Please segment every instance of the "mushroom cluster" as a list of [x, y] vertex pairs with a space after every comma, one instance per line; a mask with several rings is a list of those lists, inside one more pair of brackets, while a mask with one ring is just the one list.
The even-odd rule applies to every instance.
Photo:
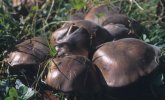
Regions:
[[[93, 8], [86, 14], [82, 17], [70, 20], [63, 24], [60, 28], [53, 32], [50, 38], [50, 45], [54, 47], [57, 52], [57, 56], [49, 59], [48, 62], [47, 71], [43, 79], [44, 84], [50, 86], [54, 91], [59, 92], [63, 92], [68, 100], [135, 100], [158, 100], [151, 95], [150, 85], [153, 83], [152, 82], [159, 74], [158, 70], [159, 68], [159, 59], [161, 55], [160, 48], [150, 44], [145, 43], [141, 40], [137, 39], [141, 34], [143, 30], [140, 24], [135, 20], [130, 18], [126, 15], [122, 14], [115, 10], [110, 10], [107, 5], [102, 5]], [[49, 58], [49, 52], [48, 43], [43, 39], [39, 37], [35, 37], [24, 42], [20, 44], [16, 45], [16, 50], [10, 53], [7, 61], [11, 66], [15, 68], [19, 65], [33, 65], [38, 64], [47, 58]], [[39, 67], [32, 67], [35, 68], [37, 69]]]

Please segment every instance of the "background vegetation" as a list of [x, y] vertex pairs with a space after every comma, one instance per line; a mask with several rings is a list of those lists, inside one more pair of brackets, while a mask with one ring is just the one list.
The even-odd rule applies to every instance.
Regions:
[[[43, 7], [33, 6], [26, 17], [22, 17], [19, 19], [17, 18], [19, 17], [14, 15], [15, 11], [13, 7], [12, 6], [12, 1], [10, 0], [0, 0], [0, 62], [0, 100], [1, 100], [1, 96], [6, 98], [6, 100], [12, 100], [11, 97], [17, 98], [15, 99], [18, 100], [25, 100], [31, 97], [34, 93], [34, 91], [29, 87], [23, 85], [22, 89], [20, 87], [16, 89], [14, 84], [9, 81], [15, 81], [16, 80], [15, 76], [10, 76], [7, 69], [9, 69], [4, 66], [3, 60], [6, 55], [7, 52], [11, 50], [14, 46], [16, 44], [28, 38], [40, 35], [49, 38], [50, 34], [58, 28], [59, 28], [62, 23], [68, 19], [68, 16], [76, 11], [81, 11], [86, 12], [93, 6], [99, 4], [109, 4], [107, 5], [112, 6], [116, 5], [121, 9], [123, 13], [127, 14], [128, 16], [137, 20], [148, 30], [148, 34], [146, 36], [145, 34], [141, 37], [140, 38], [146, 42], [149, 43], [159, 46], [162, 50], [162, 54], [164, 55], [165, 49], [165, 28], [161, 27], [158, 23], [158, 17], [156, 16], [156, 12], [157, 4], [159, 0], [104, 0], [45, 0], [45, 4], [41, 6]], [[20, 86], [23, 83], [19, 83]]]

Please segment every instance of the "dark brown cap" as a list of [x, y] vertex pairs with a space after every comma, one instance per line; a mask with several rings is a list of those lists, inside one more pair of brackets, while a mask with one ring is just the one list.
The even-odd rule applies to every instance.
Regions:
[[108, 42], [102, 45], [95, 53], [93, 57], [93, 63], [96, 64], [101, 71], [106, 82], [109, 87], [120, 87], [128, 85], [153, 72], [158, 67], [159, 63], [159, 58], [161, 55], [160, 50], [158, 47], [145, 43], [142, 41], [137, 39], [129, 38], [124, 38], [126, 39], [121, 39], [116, 41], [110, 42]]

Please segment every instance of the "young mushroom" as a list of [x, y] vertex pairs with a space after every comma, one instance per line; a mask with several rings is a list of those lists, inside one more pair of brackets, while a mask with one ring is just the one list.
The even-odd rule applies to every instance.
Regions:
[[55, 90], [53, 91], [58, 91], [62, 92], [66, 95], [70, 95], [68, 97], [69, 100], [73, 100], [74, 96], [78, 97], [76, 98], [81, 98], [80, 100], [84, 100], [82, 98], [84, 98], [91, 95], [96, 94], [100, 91], [100, 85], [98, 77], [96, 68], [86, 57], [82, 56], [79, 56], [74, 55], [70, 56], [66, 56], [58, 58], [51, 59], [49, 62], [48, 70], [48, 74], [46, 74], [46, 78], [44, 80], [45, 84], [49, 85], [50, 86]]

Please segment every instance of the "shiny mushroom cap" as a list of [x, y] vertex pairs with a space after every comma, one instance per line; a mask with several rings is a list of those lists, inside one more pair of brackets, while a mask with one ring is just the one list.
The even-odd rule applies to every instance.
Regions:
[[8, 54], [8, 57], [6, 59], [7, 62], [12, 66], [33, 64], [38, 64], [44, 60], [49, 56], [49, 50], [48, 45], [46, 39], [45, 39], [41, 37], [34, 37], [34, 38], [26, 40], [23, 42], [19, 44], [18, 44], [15, 46], [16, 50]]
[[145, 43], [142, 41], [137, 39], [129, 38], [124, 38], [126, 39], [121, 39], [116, 41], [110, 42], [108, 42], [102, 45], [95, 53], [93, 57], [93, 63], [96, 64], [102, 73], [104, 78], [106, 82], [109, 87], [120, 87], [128, 85], [135, 82], [143, 77], [148, 75], [152, 73], [155, 69], [156, 70], [159, 64], [160, 50], [158, 47]]
[[100, 87], [99, 83], [98, 78], [95, 67], [87, 58], [82, 56], [77, 56], [73, 55], [71, 56], [66, 56], [58, 58], [51, 59], [49, 65], [48, 73], [46, 79], [45, 78], [45, 83], [50, 86], [56, 90], [58, 90], [66, 93], [70, 92], [87, 93], [93, 93], [97, 92], [100, 88]]

